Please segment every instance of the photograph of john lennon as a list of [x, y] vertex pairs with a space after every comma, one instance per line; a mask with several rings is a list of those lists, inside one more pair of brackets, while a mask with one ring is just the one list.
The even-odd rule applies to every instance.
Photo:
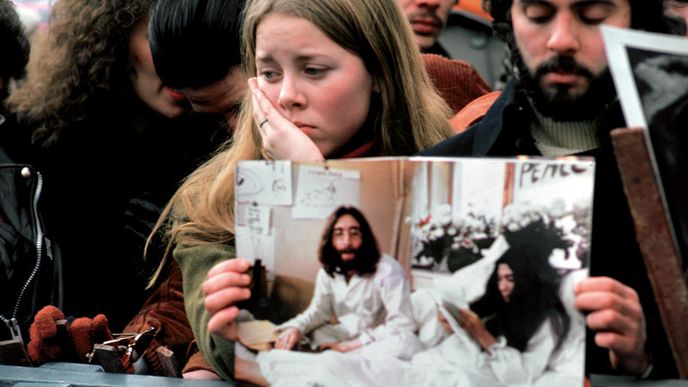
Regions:
[[[573, 306], [573, 284], [587, 275], [594, 162], [588, 161], [519, 160], [455, 160], [431, 161], [390, 159], [327, 162], [328, 175], [347, 170], [355, 179], [360, 198], [333, 206], [326, 216], [302, 218], [293, 208], [296, 204], [270, 206], [269, 235], [274, 244], [274, 270], [263, 310], [247, 312], [237, 331], [257, 320], [269, 321], [267, 345], [253, 350], [239, 334], [236, 346], [237, 363], [247, 380], [257, 384], [347, 386], [439, 386], [580, 385], [583, 381], [585, 327], [582, 315]], [[480, 246], [463, 265], [446, 264], [448, 255], [432, 259], [431, 269], [418, 264], [419, 251], [432, 252], [424, 246], [424, 226], [433, 222], [441, 223], [444, 235], [480, 240]], [[329, 179], [325, 185], [303, 178], [300, 168], [312, 168], [314, 164], [291, 163], [294, 193], [307, 181], [309, 193], [319, 186], [333, 186], [332, 192], [341, 192], [346, 182]], [[472, 173], [490, 174], [492, 184], [477, 183]], [[243, 207], [258, 208], [260, 202], [247, 202], [237, 204], [240, 214]], [[446, 236], [442, 241], [451, 244], [456, 241]], [[489, 230], [479, 227], [489, 223]]]

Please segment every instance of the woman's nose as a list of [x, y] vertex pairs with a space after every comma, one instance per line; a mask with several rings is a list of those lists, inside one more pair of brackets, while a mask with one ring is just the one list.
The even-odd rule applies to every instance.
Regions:
[[305, 95], [299, 86], [299, 81], [297, 76], [290, 76], [285, 74], [281, 82], [277, 103], [285, 110], [302, 109], [307, 106], [307, 100]]

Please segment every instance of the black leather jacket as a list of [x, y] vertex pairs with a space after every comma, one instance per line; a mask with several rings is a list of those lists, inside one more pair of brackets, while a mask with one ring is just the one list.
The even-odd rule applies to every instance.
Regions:
[[[42, 307], [49, 304], [62, 307], [62, 279], [60, 254], [45, 235], [39, 207], [43, 182], [40, 174], [31, 166], [27, 164], [14, 163], [0, 147], [0, 295], [0, 340], [15, 338], [21, 334], [25, 342], [28, 341], [27, 332], [34, 315]], [[0, 114], [0, 131], [8, 130], [9, 123]]]

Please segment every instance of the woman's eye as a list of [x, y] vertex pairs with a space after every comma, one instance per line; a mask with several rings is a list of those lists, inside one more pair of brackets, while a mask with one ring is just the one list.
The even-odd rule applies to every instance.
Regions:
[[276, 78], [280, 75], [275, 71], [269, 70], [263, 70], [259, 72], [262, 77], [267, 80], [271, 80]]
[[307, 75], [312, 76], [318, 76], [322, 75], [325, 71], [325, 69], [316, 67], [307, 67], [304, 69], [304, 73]]
[[526, 17], [532, 21], [539, 24], [544, 23], [551, 19], [554, 14], [554, 9], [550, 6], [546, 4], [528, 4], [524, 6], [523, 11]]

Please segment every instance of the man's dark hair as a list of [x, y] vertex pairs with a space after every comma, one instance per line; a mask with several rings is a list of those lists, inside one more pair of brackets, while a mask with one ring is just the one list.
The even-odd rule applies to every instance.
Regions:
[[[355, 270], [357, 274], [362, 275], [371, 274], [375, 272], [380, 258], [380, 253], [377, 241], [368, 222], [363, 214], [355, 207], [342, 206], [337, 209], [331, 214], [329, 218], [321, 239], [319, 251], [319, 259], [324, 269], [329, 275], [333, 277], [335, 273], [342, 273], [349, 269]], [[357, 250], [355, 260], [349, 265], [345, 265], [341, 260], [340, 255], [334, 247], [332, 242], [335, 224], [343, 215], [351, 215], [359, 224], [362, 240], [361, 247]]]
[[[2, 59], [0, 62], [0, 77], [4, 83], [12, 78], [18, 79], [23, 77], [25, 73], [25, 67], [28, 61], [30, 48], [28, 40], [25, 34], [23, 26], [16, 11], [15, 6], [9, 0], [0, 0], [0, 48]], [[0, 94], [4, 94], [5, 90], [0, 90]]]
[[[664, 33], [669, 33], [669, 26], [664, 15], [662, 0], [628, 0], [631, 10], [631, 28], [641, 30]], [[513, 38], [508, 36], [512, 31], [510, 11], [513, 0], [489, 0], [489, 11], [493, 19], [493, 27], [496, 35], [511, 45]]]
[[[497, 262], [494, 270], [487, 283], [484, 295], [471, 304], [471, 309], [481, 317], [487, 319], [486, 328], [495, 336], [505, 336], [508, 345], [522, 352], [526, 349], [528, 342], [539, 328], [548, 318], [557, 337], [555, 351], [561, 347], [570, 327], [570, 317], [566, 312], [559, 296], [561, 276], [550, 264], [548, 260], [553, 250], [558, 248], [567, 249], [571, 244], [557, 227], [539, 220], [517, 231], [504, 233], [510, 247]], [[514, 287], [507, 303], [498, 289], [498, 268], [501, 263], [507, 264], [514, 273]]]
[[[598, 118], [616, 98], [616, 92], [608, 69], [597, 75], [589, 74], [591, 83], [585, 96], [576, 99], [575, 103], [566, 97], [552, 100], [540, 92], [537, 76], [531, 73], [524, 62], [515, 40], [511, 17], [511, 8], [514, 0], [489, 0], [489, 10], [493, 18], [492, 26], [497, 36], [507, 44], [510, 55], [508, 59], [510, 66], [506, 71], [511, 75], [515, 76], [521, 83], [522, 88], [530, 98], [539, 112], [557, 121], [590, 120]], [[628, 0], [631, 11], [631, 27], [635, 29], [664, 33], [669, 32], [669, 26], [664, 15], [662, 0]], [[564, 55], [552, 59], [559, 62], [550, 62], [549, 65], [574, 70], [577, 63], [572, 58]], [[582, 68], [578, 70], [587, 70]]]
[[242, 14], [246, 0], [159, 0], [152, 11], [149, 28], [149, 41], [154, 64], [158, 75], [166, 86], [178, 89], [203, 87], [224, 79], [233, 67], [241, 64], [241, 34]]

